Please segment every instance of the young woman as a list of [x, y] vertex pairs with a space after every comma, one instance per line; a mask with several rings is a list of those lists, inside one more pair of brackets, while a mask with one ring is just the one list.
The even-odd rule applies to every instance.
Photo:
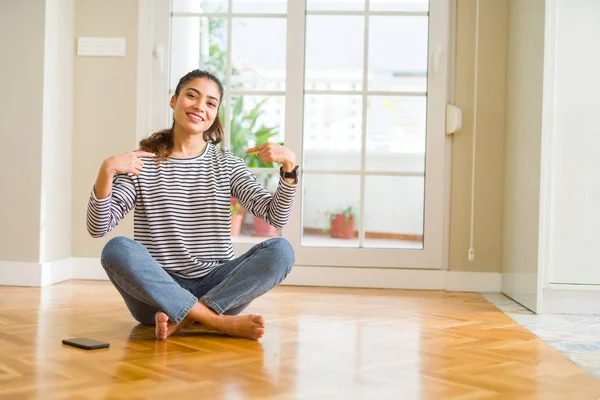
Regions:
[[156, 133], [140, 142], [140, 151], [113, 156], [103, 162], [89, 200], [87, 219], [88, 232], [94, 237], [102, 237], [112, 230], [129, 211], [134, 208], [134, 240], [117, 236], [108, 242], [102, 251], [101, 262], [110, 279], [123, 298], [133, 317], [142, 324], [155, 325], [156, 337], [162, 339], [196, 322], [231, 336], [259, 339], [264, 335], [265, 321], [261, 315], [238, 315], [255, 299], [279, 284], [289, 273], [295, 261], [293, 249], [285, 239], [273, 238], [260, 243], [238, 258], [234, 259], [230, 233], [231, 220], [230, 199], [235, 197], [247, 211], [276, 227], [283, 227], [288, 221], [296, 189], [298, 169], [295, 154], [288, 148], [272, 143], [248, 149], [247, 153], [256, 152], [262, 161], [281, 163], [279, 186], [273, 196], [260, 186], [242, 160], [217, 145], [224, 137], [218, 113], [224, 87], [216, 77], [206, 71], [194, 70], [181, 78], [170, 101], [174, 121], [171, 128]]

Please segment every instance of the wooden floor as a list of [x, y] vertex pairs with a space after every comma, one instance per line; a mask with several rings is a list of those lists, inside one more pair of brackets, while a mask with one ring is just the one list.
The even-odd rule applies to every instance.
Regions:
[[[259, 342], [230, 338], [193, 329], [166, 341], [154, 341], [153, 328], [136, 325], [110, 282], [65, 282], [44, 289], [0, 287], [0, 399], [85, 399], [402, 399], [600, 399], [600, 382], [533, 335], [476, 294], [412, 291], [329, 289], [280, 287], [255, 302], [247, 311], [264, 314], [268, 323], [265, 337]], [[110, 349], [86, 351], [62, 345], [61, 339], [79, 336], [110, 342]]]

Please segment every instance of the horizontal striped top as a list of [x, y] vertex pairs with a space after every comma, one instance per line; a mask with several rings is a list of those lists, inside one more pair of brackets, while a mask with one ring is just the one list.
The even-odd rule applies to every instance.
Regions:
[[114, 176], [111, 195], [104, 199], [96, 199], [93, 189], [88, 203], [87, 228], [92, 237], [102, 237], [112, 230], [134, 206], [134, 239], [145, 246], [154, 259], [168, 272], [184, 278], [195, 278], [204, 276], [224, 262], [234, 257], [230, 232], [231, 226], [230, 197], [236, 198], [247, 211], [276, 227], [283, 227], [288, 221], [297, 187], [281, 179], [273, 196], [263, 188], [242, 160], [226, 150], [209, 143], [202, 154], [194, 158], [184, 159], [171, 158], [162, 162], [157, 162], [150, 158], [142, 158], [144, 165], [139, 176], [130, 174]]

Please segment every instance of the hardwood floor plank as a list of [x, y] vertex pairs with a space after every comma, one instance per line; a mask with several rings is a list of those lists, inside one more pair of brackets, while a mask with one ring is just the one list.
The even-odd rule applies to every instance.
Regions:
[[[81, 399], [155, 399], [175, 398], [238, 399], [464, 399], [600, 399], [600, 382], [476, 294], [423, 291], [323, 288], [280, 287], [253, 303], [247, 311], [264, 315], [267, 321], [266, 336], [259, 342], [233, 338], [210, 332], [196, 325], [165, 341], [155, 341], [153, 327], [140, 326], [132, 319], [118, 294], [109, 282], [74, 281], [43, 288], [0, 287], [0, 398]], [[62, 345], [61, 339], [80, 336], [108, 342], [111, 348], [88, 351]]]

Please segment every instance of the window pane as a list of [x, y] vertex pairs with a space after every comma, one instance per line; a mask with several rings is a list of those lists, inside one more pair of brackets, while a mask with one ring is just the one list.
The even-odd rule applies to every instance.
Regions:
[[[428, 29], [428, 17], [387, 16], [372, 16], [370, 20], [369, 45], [369, 74], [368, 89], [382, 91], [416, 91], [423, 92], [427, 91]], [[390, 51], [390, 43], [394, 44], [393, 51]]]
[[233, 0], [233, 13], [257, 13], [270, 14], [274, 13], [279, 14], [287, 14], [287, 0]]
[[302, 246], [358, 247], [358, 236], [360, 189], [360, 175], [320, 175], [306, 173], [303, 180], [304, 194], [303, 231]]
[[374, 11], [429, 11], [429, 0], [370, 0], [370, 9]]
[[360, 11], [365, 10], [365, 0], [307, 0], [307, 10], [312, 11], [330, 11], [334, 10], [339, 11]]
[[240, 96], [231, 98], [231, 117], [230, 134], [231, 145], [230, 150], [236, 155], [242, 158], [249, 167], [258, 168], [278, 167], [278, 164], [265, 164], [253, 154], [246, 154], [244, 150], [268, 142], [283, 143], [285, 136], [284, 130], [285, 116], [285, 96]]
[[371, 96], [368, 98], [367, 113], [367, 154], [366, 165], [368, 171], [416, 172], [424, 172], [425, 164], [426, 132], [426, 113], [427, 101], [425, 97]]
[[[234, 242], [251, 243], [259, 243], [270, 237], [281, 236], [281, 229], [277, 229], [261, 219], [253, 216], [242, 207], [236, 200], [232, 200], [230, 208], [232, 212], [232, 239]], [[274, 193], [277, 188], [279, 180], [279, 174], [256, 174], [257, 181], [271, 193]]]
[[232, 47], [232, 84], [234, 89], [259, 90], [285, 90], [286, 64], [286, 20], [277, 18], [233, 18]]
[[172, 0], [172, 11], [175, 12], [226, 12], [228, 5], [228, 0]]
[[364, 247], [423, 249], [424, 198], [424, 177], [365, 176], [365, 238]]
[[358, 16], [320, 16], [307, 16], [306, 23], [306, 43], [305, 90], [362, 90], [364, 46], [364, 17]]
[[303, 138], [304, 168], [308, 170], [360, 170], [360, 156], [362, 141], [361, 135], [362, 131], [362, 95], [306, 95], [304, 102], [304, 133]]
[[225, 72], [226, 54], [227, 22], [225, 18], [177, 17], [172, 17], [170, 89], [173, 94], [180, 78], [189, 72], [197, 68], [206, 69], [212, 72], [225, 83], [226, 76]]

